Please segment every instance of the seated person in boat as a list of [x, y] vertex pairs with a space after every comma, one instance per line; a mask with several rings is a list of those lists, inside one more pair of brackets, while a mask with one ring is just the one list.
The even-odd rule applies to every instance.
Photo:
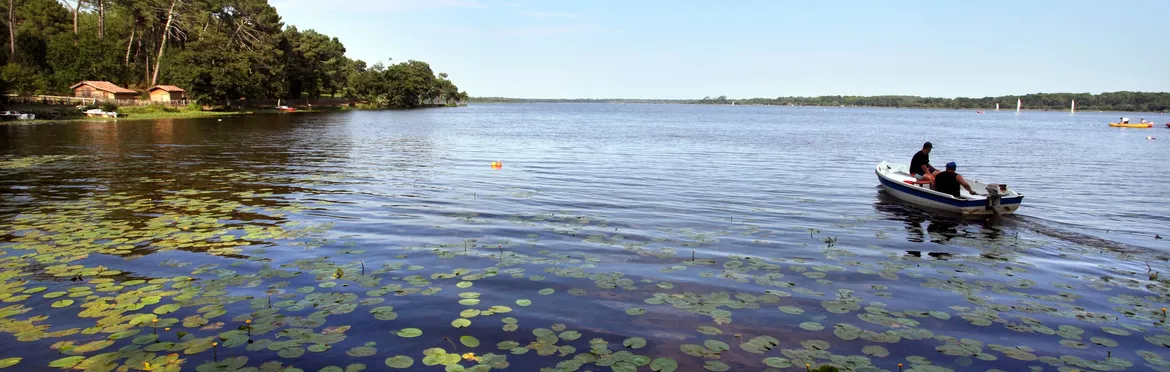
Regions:
[[1126, 124], [1130, 123], [1129, 122], [1129, 119], [1127, 118], [1121, 117], [1119, 123]]
[[929, 154], [932, 149], [932, 144], [929, 142], [925, 142], [921, 150], [914, 155], [910, 164], [909, 170], [916, 180], [922, 183], [930, 183], [933, 179], [933, 175], [940, 173], [937, 169], [930, 165]]
[[933, 190], [952, 195], [956, 198], [960, 198], [960, 187], [965, 188], [971, 195], [977, 195], [964, 178], [956, 172], [957, 164], [953, 162], [946, 163], [946, 171], [938, 173], [934, 175]]

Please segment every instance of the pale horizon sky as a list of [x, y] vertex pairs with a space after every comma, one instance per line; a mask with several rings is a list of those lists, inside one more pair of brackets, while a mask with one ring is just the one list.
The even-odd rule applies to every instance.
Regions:
[[909, 95], [947, 97], [980, 97], [1049, 92], [1170, 91], [1170, 45], [1164, 37], [1164, 16], [1170, 13], [1170, 0], [1121, 0], [1114, 2], [1033, 0], [972, 2], [913, 0], [881, 1], [704, 1], [338, 0], [323, 6], [321, 0], [271, 0], [287, 24], [340, 38], [350, 57], [372, 64], [420, 60], [430, 63], [435, 72], [445, 72], [470, 95], [527, 98], [696, 98], [725, 95], [732, 98], [835, 95]]

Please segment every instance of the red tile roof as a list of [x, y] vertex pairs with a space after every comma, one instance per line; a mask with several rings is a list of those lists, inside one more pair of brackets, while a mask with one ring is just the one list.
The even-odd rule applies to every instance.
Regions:
[[149, 89], [148, 91], [152, 91], [156, 89], [160, 89], [169, 92], [185, 92], [185, 90], [176, 86], [170, 85], [158, 85]]
[[106, 81], [83, 81], [70, 87], [71, 89], [75, 89], [80, 86], [84, 85], [88, 85], [98, 90], [114, 93], [139, 93], [136, 91], [120, 87], [110, 82]]

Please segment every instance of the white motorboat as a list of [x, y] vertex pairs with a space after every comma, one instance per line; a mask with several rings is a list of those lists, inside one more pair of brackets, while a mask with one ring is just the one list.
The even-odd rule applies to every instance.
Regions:
[[964, 189], [960, 190], [960, 197], [932, 190], [929, 185], [915, 183], [915, 179], [909, 172], [909, 165], [884, 162], [877, 164], [876, 172], [882, 187], [887, 193], [900, 200], [920, 206], [965, 215], [982, 215], [1013, 214], [1020, 206], [1024, 196], [1008, 188], [1002, 184], [990, 184], [964, 178], [977, 194], [970, 194]]

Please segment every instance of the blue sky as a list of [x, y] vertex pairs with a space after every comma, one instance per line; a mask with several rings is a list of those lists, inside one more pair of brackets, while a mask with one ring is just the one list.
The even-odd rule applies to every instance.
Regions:
[[903, 94], [946, 97], [1003, 95], [1041, 92], [1170, 91], [1170, 41], [1164, 37], [1170, 0], [1066, 1], [1033, 0], [1017, 1], [904, 0], [677, 1], [353, 0], [287, 0], [271, 0], [287, 24], [339, 37], [351, 56], [371, 63], [415, 59], [429, 62], [436, 72], [448, 72], [456, 83], [472, 95], [541, 98], [695, 98], [724, 95], [735, 98], [791, 96]]

